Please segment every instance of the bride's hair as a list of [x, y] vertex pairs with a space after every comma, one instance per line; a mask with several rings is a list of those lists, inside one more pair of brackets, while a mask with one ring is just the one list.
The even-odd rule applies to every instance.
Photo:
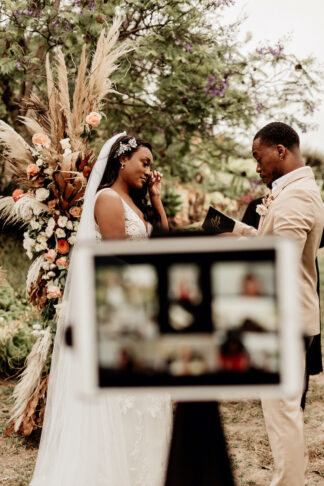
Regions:
[[[148, 148], [152, 153], [152, 147], [150, 143], [140, 138], [126, 135], [119, 138], [112, 146], [108, 157], [107, 162], [103, 176], [97, 190], [98, 191], [104, 188], [108, 188], [112, 186], [116, 180], [118, 176], [120, 168], [120, 157], [125, 156], [130, 157], [142, 146]], [[136, 189], [132, 188], [130, 191], [130, 196], [138, 208], [142, 211], [144, 218], [152, 224], [154, 228], [158, 228], [160, 221], [160, 217], [156, 210], [152, 206], [148, 204], [147, 194], [148, 184], [145, 184], [142, 189]], [[123, 151], [121, 149], [121, 144], [125, 147]], [[131, 141], [135, 139], [136, 145]]]

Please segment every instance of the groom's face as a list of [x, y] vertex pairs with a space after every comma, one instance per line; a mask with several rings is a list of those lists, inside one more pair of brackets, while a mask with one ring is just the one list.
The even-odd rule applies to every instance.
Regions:
[[264, 184], [271, 186], [271, 183], [282, 175], [282, 161], [279, 156], [278, 147], [276, 144], [271, 146], [263, 144], [261, 139], [258, 138], [254, 140], [252, 147], [252, 152], [253, 156], [257, 162], [256, 171], [260, 176]]

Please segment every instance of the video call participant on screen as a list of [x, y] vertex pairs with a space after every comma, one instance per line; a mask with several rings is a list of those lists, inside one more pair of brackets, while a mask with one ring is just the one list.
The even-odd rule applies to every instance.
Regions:
[[[305, 166], [300, 150], [298, 134], [289, 126], [280, 122], [272, 122], [258, 131], [253, 140], [252, 152], [257, 164], [256, 170], [264, 183], [272, 188], [272, 193], [260, 209], [261, 218], [257, 229], [241, 222], [235, 222], [233, 234], [247, 236], [272, 234], [294, 238], [297, 243], [301, 279], [299, 283], [302, 321], [304, 334], [310, 342], [320, 329], [319, 299], [316, 291], [317, 279], [315, 260], [323, 232], [324, 222], [324, 208], [320, 193], [311, 168]], [[300, 395], [292, 399], [262, 399], [262, 405], [268, 436], [274, 459], [274, 470], [271, 486], [304, 486], [307, 462], [307, 453], [304, 441], [304, 427]], [[306, 359], [304, 354], [301, 359]]]

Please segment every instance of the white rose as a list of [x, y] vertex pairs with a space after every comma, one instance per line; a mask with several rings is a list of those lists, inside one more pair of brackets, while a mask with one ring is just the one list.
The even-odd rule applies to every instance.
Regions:
[[71, 232], [71, 236], [68, 239], [68, 243], [72, 245], [74, 245], [76, 236], [76, 234], [74, 231], [72, 234]]
[[55, 263], [51, 263], [53, 264], [50, 264], [50, 269], [52, 269], [56, 268], [56, 264]]
[[51, 271], [47, 273], [47, 276], [50, 278], [55, 277], [56, 273], [55, 275], [55, 272]]
[[55, 232], [58, 238], [65, 238], [66, 236], [66, 234], [64, 230], [60, 228], [57, 228]]
[[42, 251], [43, 249], [43, 248], [42, 244], [38, 243], [35, 245], [35, 251], [38, 252]]
[[43, 201], [47, 199], [49, 197], [50, 193], [48, 189], [44, 188], [40, 188], [36, 190], [35, 195], [37, 201]]
[[42, 226], [34, 219], [33, 218], [30, 222], [30, 224], [33, 230], [36, 230], [40, 228]]
[[32, 249], [35, 245], [35, 241], [31, 238], [29, 236], [24, 238], [23, 245], [24, 249], [28, 250]]
[[44, 233], [40, 233], [37, 237], [37, 242], [42, 243], [47, 242], [47, 238], [45, 234]]
[[43, 164], [43, 160], [40, 158], [39, 157], [36, 161], [36, 165], [39, 167], [41, 167]]
[[69, 230], [73, 230], [73, 226], [74, 228], [72, 221], [68, 220], [67, 225], [66, 223], [66, 228]]
[[74, 221], [73, 223], [73, 227], [75, 232], [77, 231], [79, 226], [79, 222], [78, 221]]
[[45, 233], [47, 237], [48, 238], [50, 238], [51, 237], [53, 233], [53, 229], [47, 227], [45, 231]]
[[60, 228], [64, 228], [67, 225], [68, 219], [66, 216], [60, 216], [58, 219], [58, 225]]
[[50, 269], [50, 265], [48, 261], [44, 261], [42, 264], [42, 268], [46, 271], [48, 271]]
[[70, 140], [69, 138], [65, 138], [60, 140], [60, 144], [63, 150], [70, 149], [71, 145], [70, 144]]

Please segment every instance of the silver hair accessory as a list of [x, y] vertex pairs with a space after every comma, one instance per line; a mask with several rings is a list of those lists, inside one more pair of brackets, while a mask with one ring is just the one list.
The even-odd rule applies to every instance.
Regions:
[[120, 142], [120, 144], [118, 149], [116, 152], [116, 156], [118, 156], [118, 157], [125, 153], [126, 153], [134, 148], [138, 147], [137, 146], [137, 143], [135, 138], [131, 138], [127, 143]]

